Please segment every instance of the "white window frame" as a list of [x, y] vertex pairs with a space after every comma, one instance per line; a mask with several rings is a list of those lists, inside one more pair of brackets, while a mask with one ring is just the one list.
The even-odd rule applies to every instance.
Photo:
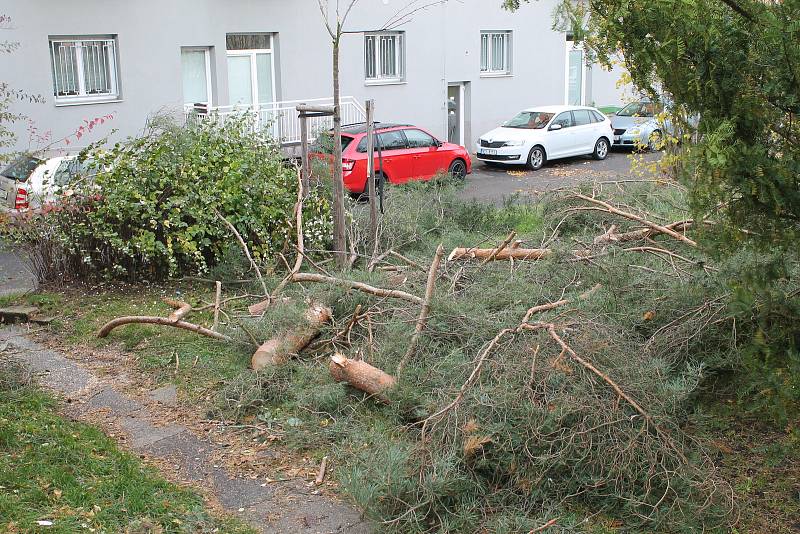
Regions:
[[[480, 33], [479, 62], [480, 74], [483, 77], [496, 77], [509, 76], [513, 75], [513, 71], [512, 67], [513, 61], [513, 32], [510, 30], [482, 30]], [[505, 45], [504, 56], [504, 69], [494, 69], [492, 66], [492, 59], [494, 55], [494, 47], [495, 37], [502, 37]], [[487, 61], [485, 69], [483, 63], [483, 48], [485, 38], [487, 45]]]
[[[269, 107], [277, 101], [275, 71], [275, 58], [272, 49], [252, 49], [250, 50], [227, 50], [227, 57], [242, 56], [250, 57], [251, 82], [252, 98], [252, 108], [257, 110], [265, 106]], [[256, 59], [258, 54], [269, 54], [271, 59], [272, 102], [258, 102], [258, 71]], [[230, 102], [234, 106], [241, 106], [243, 105]]]
[[[62, 38], [56, 37], [49, 37], [50, 59], [52, 68], [54, 97], [56, 105], [74, 105], [118, 101], [120, 97], [118, 78], [119, 74], [117, 66], [117, 36], [104, 36], [89, 36]], [[110, 80], [110, 92], [101, 94], [87, 94], [83, 56], [81, 52], [84, 42], [102, 42], [106, 48], [106, 54]], [[75, 64], [75, 71], [72, 75], [77, 78], [76, 82], [78, 90], [78, 95], [58, 96], [58, 78], [56, 74], [57, 65], [55, 55], [56, 44], [69, 43], [74, 44]]]
[[[364, 37], [364, 77], [366, 85], [378, 85], [404, 83], [406, 74], [406, 67], [405, 62], [406, 54], [405, 45], [406, 41], [405, 32], [374, 32], [366, 33]], [[383, 38], [392, 38], [396, 40], [394, 58], [396, 69], [396, 76], [388, 76], [382, 75], [384, 58], [380, 52], [380, 40]], [[368, 43], [371, 39], [373, 43], [373, 70], [375, 75], [372, 77], [368, 77], [367, 65], [368, 59], [367, 55]]]
[[[206, 82], [207, 88], [207, 102], [204, 102], [207, 106], [211, 106], [213, 102], [213, 88], [211, 66], [211, 51], [210, 47], [194, 46], [187, 47], [181, 47], [180, 52], [203, 52], [205, 57]], [[184, 102], [184, 106], [187, 108], [192, 108], [196, 103], [192, 103]], [[185, 101], [185, 95], [182, 96]]]

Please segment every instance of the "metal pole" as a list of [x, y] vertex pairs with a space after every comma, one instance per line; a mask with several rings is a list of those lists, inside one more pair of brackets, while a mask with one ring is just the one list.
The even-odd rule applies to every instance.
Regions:
[[371, 237], [374, 245], [377, 244], [378, 234], [378, 225], [376, 200], [377, 200], [375, 184], [374, 152], [375, 146], [374, 123], [374, 100], [366, 100], [367, 143], [367, 152], [368, 156], [367, 163], [368, 168], [367, 177], [367, 187], [370, 210], [370, 223]]
[[301, 181], [303, 189], [303, 195], [307, 194], [310, 189], [310, 171], [309, 152], [308, 141], [307, 118], [305, 114], [301, 112], [300, 117], [301, 154]]

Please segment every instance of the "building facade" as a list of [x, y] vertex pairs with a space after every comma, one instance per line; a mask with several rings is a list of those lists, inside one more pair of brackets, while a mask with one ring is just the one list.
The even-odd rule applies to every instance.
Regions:
[[[187, 108], [218, 108], [221, 113], [245, 109], [268, 111], [262, 118], [287, 143], [297, 137], [289, 111], [297, 102], [327, 102], [332, 93], [332, 45], [316, 0], [80, 0], [71, 3], [48, 0], [15, 1], [3, 5], [2, 12], [11, 17], [13, 26], [6, 38], [21, 43], [17, 50], [0, 58], [3, 75], [14, 87], [45, 97], [45, 104], [15, 103], [13, 110], [24, 113], [40, 132], [49, 130], [56, 141], [96, 117], [113, 116], [112, 120], [70, 144], [70, 149], [117, 130], [113, 141], [141, 131], [149, 114], [160, 112], [182, 116]], [[586, 66], [583, 54], [564, 34], [551, 30], [551, 16], [556, 0], [544, 0], [524, 5], [514, 14], [501, 9], [499, 1], [465, 0], [436, 3], [416, 0], [361, 0], [349, 15], [340, 50], [341, 92], [350, 108], [344, 119], [359, 120], [365, 99], [375, 100], [377, 121], [415, 123], [441, 138], [474, 148], [477, 136], [503, 122], [525, 107], [553, 104], [619, 105], [625, 96], [616, 86], [620, 74]], [[36, 148], [25, 123], [16, 123], [17, 149]], [[284, 125], [274, 112], [285, 108]]]

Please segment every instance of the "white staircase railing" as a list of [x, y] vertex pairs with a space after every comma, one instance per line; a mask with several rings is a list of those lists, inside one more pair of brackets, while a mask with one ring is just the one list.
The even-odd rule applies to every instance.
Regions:
[[[333, 98], [318, 98], [316, 99], [296, 100], [275, 102], [253, 106], [244, 106], [240, 105], [213, 107], [206, 110], [197, 107], [187, 106], [184, 111], [186, 120], [212, 120], [223, 123], [231, 118], [244, 116], [251, 121], [253, 131], [264, 131], [284, 145], [299, 143], [301, 139], [300, 130], [300, 123], [296, 106], [300, 104], [307, 104], [317, 106], [333, 106]], [[340, 101], [341, 105], [342, 125], [366, 122], [366, 111], [354, 97], [341, 97]], [[315, 139], [319, 132], [327, 130], [333, 127], [332, 117], [315, 117], [307, 119], [310, 140]]]

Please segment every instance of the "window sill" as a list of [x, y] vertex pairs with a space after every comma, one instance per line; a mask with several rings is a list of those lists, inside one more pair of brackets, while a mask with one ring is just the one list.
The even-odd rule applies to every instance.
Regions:
[[67, 107], [84, 105], [99, 104], [118, 103], [124, 101], [120, 98], [115, 96], [116, 97], [110, 97], [106, 99], [81, 99], [61, 101], [56, 101], [55, 104], [56, 107]]
[[400, 85], [407, 84], [407, 81], [403, 79], [387, 79], [385, 80], [365, 80], [365, 86], [370, 86], [391, 85]]
[[513, 73], [507, 72], [484, 72], [480, 74], [480, 78], [504, 78], [513, 77]]

